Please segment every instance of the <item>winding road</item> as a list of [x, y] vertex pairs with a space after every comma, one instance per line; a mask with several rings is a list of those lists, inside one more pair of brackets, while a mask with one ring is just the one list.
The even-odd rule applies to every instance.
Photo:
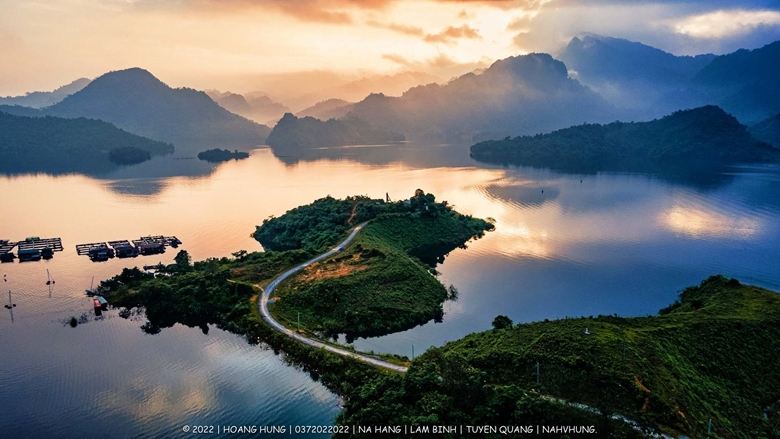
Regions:
[[[327, 252], [288, 270], [277, 277], [266, 287], [261, 296], [258, 304], [263, 320], [269, 324], [273, 329], [307, 345], [317, 348], [322, 348], [335, 354], [350, 357], [366, 364], [405, 374], [408, 368], [379, 359], [362, 355], [352, 351], [340, 348], [306, 337], [287, 328], [273, 318], [268, 309], [268, 302], [271, 295], [277, 286], [288, 277], [314, 263], [327, 258], [338, 252], [339, 248], [346, 247], [368, 222], [364, 222], [353, 229], [348, 237], [341, 243]], [[657, 439], [674, 439], [670, 436], [652, 431], [646, 433], [637, 422], [618, 414], [611, 414], [611, 418], [626, 423], [637, 431], [644, 433], [646, 437]], [[599, 410], [587, 405], [573, 402], [547, 395], [541, 397], [594, 413], [600, 413]]]
[[272, 316], [268, 309], [268, 301], [276, 287], [284, 280], [293, 274], [316, 262], [320, 261], [331, 256], [339, 251], [339, 248], [346, 247], [354, 238], [366, 223], [362, 223], [354, 228], [348, 237], [341, 243], [327, 252], [299, 265], [294, 267], [275, 278], [265, 289], [259, 300], [259, 310], [264, 321], [270, 325], [273, 329], [286, 335], [304, 344], [317, 348], [321, 348], [338, 355], [349, 357], [370, 365], [402, 373], [405, 373], [409, 368], [401, 366], [379, 359], [362, 355], [352, 351], [340, 348], [306, 337], [291, 330], [285, 327]]

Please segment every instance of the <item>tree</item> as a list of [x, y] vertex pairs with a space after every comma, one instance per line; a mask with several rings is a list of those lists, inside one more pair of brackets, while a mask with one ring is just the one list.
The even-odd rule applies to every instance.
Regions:
[[246, 250], [240, 250], [238, 251], [230, 254], [236, 258], [236, 259], [241, 260], [245, 259], [248, 253]]
[[178, 271], [188, 271], [191, 267], [191, 258], [186, 250], [180, 250], [174, 259], [177, 266]]
[[509, 317], [502, 315], [498, 315], [493, 319], [492, 325], [495, 330], [512, 328], [513, 322]]

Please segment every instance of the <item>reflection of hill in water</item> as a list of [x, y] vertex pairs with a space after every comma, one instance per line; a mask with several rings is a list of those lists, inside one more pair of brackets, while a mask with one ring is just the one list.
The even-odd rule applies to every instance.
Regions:
[[486, 167], [469, 157], [469, 144], [425, 144], [404, 142], [395, 144], [377, 145], [354, 145], [335, 147], [304, 149], [296, 151], [286, 151], [282, 153], [272, 149], [274, 156], [287, 165], [294, 165], [300, 162], [311, 162], [321, 160], [347, 160], [369, 165], [385, 165], [396, 163], [415, 168], [460, 167]]
[[[470, 157], [469, 144], [426, 144], [409, 142], [399, 144], [352, 146], [305, 149], [293, 152], [289, 151], [282, 153], [272, 150], [275, 157], [287, 165], [294, 165], [300, 162], [312, 162], [320, 160], [347, 160], [369, 165], [386, 165], [396, 163], [415, 168], [464, 167], [474, 167], [491, 169], [506, 168], [548, 171], [568, 175], [596, 175], [602, 173], [591, 169], [571, 170], [556, 170], [545, 168], [523, 167], [479, 161]], [[728, 172], [714, 170], [710, 172], [705, 171], [689, 172], [671, 170], [647, 175], [669, 182], [702, 189], [715, 188], [732, 181], [733, 177]]]

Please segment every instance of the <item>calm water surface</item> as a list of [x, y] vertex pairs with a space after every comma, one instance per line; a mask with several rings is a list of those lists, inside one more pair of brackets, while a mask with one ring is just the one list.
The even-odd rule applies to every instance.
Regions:
[[[306, 156], [274, 155], [269, 149], [257, 149], [248, 160], [212, 166], [196, 160], [159, 159], [102, 176], [48, 175], [0, 176], [0, 238], [18, 240], [28, 236], [61, 237], [66, 250], [49, 261], [0, 265], [0, 273], [6, 276], [0, 298], [6, 304], [8, 289], [17, 307], [0, 315], [0, 431], [9, 437], [188, 437], [180, 430], [184, 424], [259, 425], [331, 424], [339, 409], [339, 399], [304, 373], [288, 366], [270, 351], [246, 343], [243, 339], [212, 327], [208, 334], [179, 325], [150, 336], [138, 328], [146, 321], [141, 313], [122, 320], [114, 309], [96, 320], [83, 290], [126, 267], [172, 261], [174, 250], [163, 255], [95, 263], [76, 255], [75, 244], [133, 238], [151, 234], [177, 235], [194, 259], [227, 256], [240, 249], [261, 250], [250, 235], [263, 219], [326, 195], [407, 198], [419, 187], [454, 205], [458, 211], [496, 219], [496, 231], [452, 253], [439, 268], [441, 281], [459, 288], [459, 300], [445, 304], [445, 320], [380, 338], [355, 340], [357, 348], [410, 355], [413, 344], [415, 353], [488, 327], [498, 313], [519, 321], [600, 314], [647, 315], [672, 302], [680, 289], [719, 273], [780, 291], [780, 167], [745, 167], [706, 182], [670, 182], [642, 175], [573, 175], [544, 170], [488, 166], [469, 159], [466, 146], [404, 145], [399, 146], [336, 148], [306, 152]], [[68, 319], [85, 315], [87, 322], [74, 328], [64, 325]], [[57, 284], [46, 287], [47, 268]]]

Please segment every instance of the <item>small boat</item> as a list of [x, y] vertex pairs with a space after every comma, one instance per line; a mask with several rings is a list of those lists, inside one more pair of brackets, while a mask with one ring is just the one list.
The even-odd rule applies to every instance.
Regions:
[[96, 296], [95, 299], [95, 301], [99, 303], [102, 310], [107, 310], [108, 304], [107, 300], [104, 297], [100, 296]]
[[102, 314], [102, 306], [98, 299], [94, 299], [93, 302], [94, 309], [96, 316], [101, 316]]
[[47, 270], [47, 280], [46, 285], [51, 285], [55, 284], [55, 282], [53, 278], [51, 278], [48, 268]]
[[98, 294], [98, 291], [95, 289], [93, 289], [94, 285], [94, 277], [93, 275], [91, 284], [90, 289], [85, 290], [86, 294], [89, 296], [94, 296]]

